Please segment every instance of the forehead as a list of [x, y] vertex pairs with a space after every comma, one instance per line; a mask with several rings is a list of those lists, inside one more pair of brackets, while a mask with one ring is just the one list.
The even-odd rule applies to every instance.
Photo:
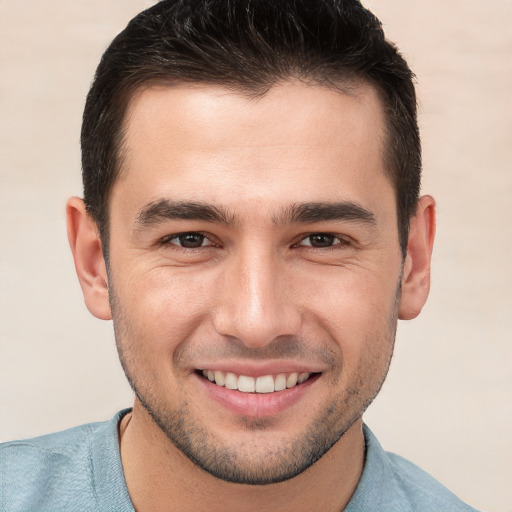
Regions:
[[362, 83], [348, 94], [332, 88], [287, 82], [273, 87], [264, 94], [256, 97], [220, 87], [199, 85], [153, 86], [139, 90], [130, 101], [125, 121], [124, 157], [120, 176], [113, 189], [130, 187], [141, 202], [149, 202], [164, 196], [180, 199], [214, 202], [239, 201], [245, 198], [271, 206], [273, 201], [330, 201], [363, 189], [376, 180], [388, 182], [384, 172], [383, 146], [385, 138], [384, 118], [381, 103], [375, 88]]

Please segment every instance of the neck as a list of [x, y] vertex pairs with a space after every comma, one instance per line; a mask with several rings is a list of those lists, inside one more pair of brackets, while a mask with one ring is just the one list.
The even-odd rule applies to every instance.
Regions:
[[364, 462], [364, 441], [361, 419], [357, 420], [344, 435], [318, 462], [296, 477], [281, 483], [266, 485], [250, 485], [236, 484], [217, 479], [194, 464], [173, 445], [136, 399], [133, 412], [124, 417], [120, 425], [120, 446], [123, 469], [129, 493], [136, 511], [195, 512], [199, 510], [234, 512], [309, 512], [313, 511], [338, 512], [346, 507], [360, 479]]

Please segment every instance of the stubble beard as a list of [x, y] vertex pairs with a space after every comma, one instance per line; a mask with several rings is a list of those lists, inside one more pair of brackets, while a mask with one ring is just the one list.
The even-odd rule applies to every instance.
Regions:
[[[369, 389], [363, 373], [352, 388], [344, 389], [337, 395], [297, 438], [289, 440], [277, 447], [266, 446], [266, 451], [262, 450], [262, 443], [256, 443], [252, 451], [250, 445], [251, 433], [259, 435], [270, 429], [272, 421], [261, 419], [240, 421], [240, 427], [249, 433], [246, 440], [238, 445], [224, 442], [208, 429], [208, 425], [199, 423], [190, 412], [190, 408], [185, 396], [178, 401], [179, 407], [171, 408], [155, 391], [151, 384], [144, 386], [131, 364], [138, 358], [133, 352], [129, 355], [122, 340], [132, 339], [129, 325], [111, 289], [110, 293], [116, 343], [120, 361], [129, 383], [137, 398], [152, 419], [173, 445], [195, 464], [218, 479], [237, 484], [264, 485], [282, 482], [298, 476], [314, 464], [334, 446], [361, 416], [377, 395], [381, 388], [389, 369], [396, 335], [397, 315], [400, 292], [400, 285], [396, 293], [394, 310], [388, 321], [388, 331], [370, 342], [385, 344], [388, 353], [385, 361], [380, 363], [382, 372], [380, 380]], [[258, 453], [257, 460], [252, 454]]]

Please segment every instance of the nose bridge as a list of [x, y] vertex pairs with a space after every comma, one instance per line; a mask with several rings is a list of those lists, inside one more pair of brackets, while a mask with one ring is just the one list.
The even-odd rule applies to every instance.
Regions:
[[291, 299], [283, 266], [276, 255], [267, 248], [256, 249], [246, 246], [225, 269], [223, 292], [216, 311], [215, 323], [217, 331], [223, 335], [235, 337], [247, 345], [255, 347], [264, 346], [280, 336], [296, 335], [300, 326], [300, 312]]

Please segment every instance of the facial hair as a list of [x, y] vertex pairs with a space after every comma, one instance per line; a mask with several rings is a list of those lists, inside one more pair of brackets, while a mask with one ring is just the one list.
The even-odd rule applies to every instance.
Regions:
[[[149, 382], [148, 373], [138, 371], [136, 361], [140, 359], [137, 347], [133, 340], [137, 338], [112, 288], [112, 280], [109, 288], [116, 343], [122, 367], [137, 398], [152, 419], [172, 444], [197, 466], [219, 479], [237, 484], [264, 485], [278, 483], [295, 477], [308, 469], [332, 448], [362, 415], [378, 393], [387, 375], [392, 354], [396, 332], [398, 306], [400, 298], [400, 279], [398, 283], [394, 304], [387, 320], [387, 325], [372, 340], [365, 340], [365, 345], [380, 343], [384, 348], [384, 359], [369, 358], [350, 387], [344, 387], [324, 406], [322, 411], [295, 437], [287, 440], [278, 446], [269, 444], [262, 450], [261, 437], [272, 436], [272, 418], [240, 418], [238, 427], [244, 431], [257, 433], [258, 440], [251, 444], [251, 436], [244, 437], [244, 442], [226, 442], [209, 429], [209, 425], [201, 422], [191, 414], [191, 408], [184, 390], [178, 390], [179, 396], [172, 397], [173, 407], [166, 400], [166, 393], [160, 391]], [[325, 343], [315, 343], [291, 338], [287, 340], [276, 340], [262, 351], [247, 348], [240, 344], [227, 345], [224, 351], [246, 359], [262, 359], [280, 356], [296, 355], [305, 347], [320, 346], [315, 357], [330, 361], [330, 372], [321, 378], [330, 378], [329, 384], [335, 388], [339, 383], [343, 370], [343, 364], [338, 362]], [[179, 368], [187, 358], [187, 345], [183, 351], [177, 351], [174, 360], [174, 368]], [[376, 382], [373, 377], [375, 368], [379, 369], [380, 377]]]

